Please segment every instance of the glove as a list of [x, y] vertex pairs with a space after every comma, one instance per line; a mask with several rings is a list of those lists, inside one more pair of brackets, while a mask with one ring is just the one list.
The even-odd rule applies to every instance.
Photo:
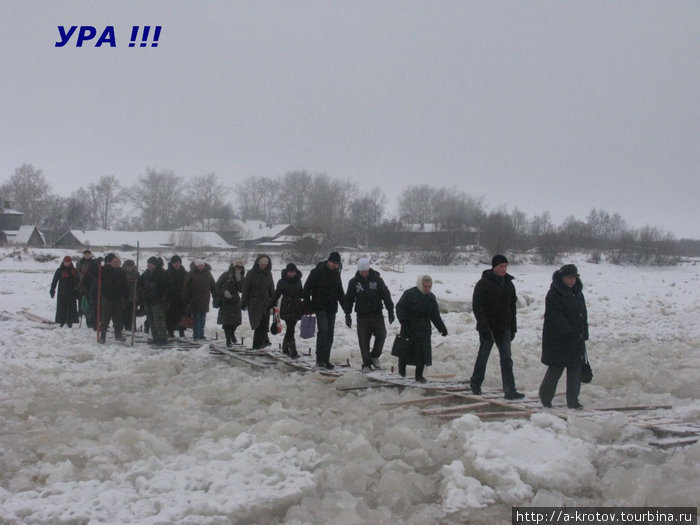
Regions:
[[395, 315], [393, 310], [389, 310], [388, 313], [388, 318], [389, 324], [391, 324], [393, 323], [395, 319]]
[[345, 317], [345, 322], [347, 327], [350, 328], [352, 327], [352, 319], [350, 314], [346, 314]]
[[491, 331], [488, 329], [483, 329], [478, 331], [481, 338], [485, 341], [492, 341], [493, 339]]
[[224, 292], [224, 296], [226, 299], [230, 299], [234, 296], [227, 290], [225, 290]]
[[444, 330], [440, 331], [441, 335], [444, 337], [448, 335], [448, 332], [446, 328]]
[[53, 298], [55, 297], [55, 291], [50, 291], [50, 297]]
[[242, 311], [246, 311], [247, 309], [247, 305], [241, 305], [241, 309]]

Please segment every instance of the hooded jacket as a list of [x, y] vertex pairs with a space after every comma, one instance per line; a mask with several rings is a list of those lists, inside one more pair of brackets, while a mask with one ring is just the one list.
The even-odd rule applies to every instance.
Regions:
[[584, 296], [582, 292], [582, 282], [578, 277], [575, 284], [571, 289], [563, 282], [560, 274], [557, 270], [553, 275], [552, 282], [546, 297], [546, 303], [542, 336], [542, 363], [548, 366], [562, 367], [573, 366], [581, 366], [585, 363], [586, 341], [589, 337], [586, 305]]
[[273, 303], [277, 304], [281, 296], [282, 299], [280, 305], [280, 319], [287, 321], [297, 321], [301, 319], [304, 313], [303, 300], [302, 272], [297, 269], [293, 278], [289, 277], [286, 269], [282, 269], [281, 276], [277, 283]]
[[[262, 254], [257, 257], [252, 268], [245, 277], [242, 293], [241, 306], [247, 308], [250, 325], [252, 329], [256, 329], [259, 325], [264, 316], [268, 314], [275, 292], [275, 287], [272, 275], [272, 262], [269, 256]], [[264, 257], [268, 258], [268, 263], [263, 270], [259, 265], [259, 260]]]

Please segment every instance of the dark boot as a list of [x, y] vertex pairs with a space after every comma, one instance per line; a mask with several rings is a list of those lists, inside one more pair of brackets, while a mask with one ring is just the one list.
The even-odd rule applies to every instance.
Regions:
[[120, 328], [119, 330], [115, 329], [115, 340], [120, 341], [126, 341], [126, 338], [122, 336], [122, 331]]
[[295, 359], [299, 357], [299, 355], [297, 351], [296, 344], [295, 340], [292, 339], [289, 343], [289, 354], [291, 358]]
[[290, 355], [290, 349], [289, 340], [286, 338], [285, 338], [282, 343], [282, 350], [283, 354], [288, 355]]
[[99, 342], [103, 344], [106, 342], [106, 337], [107, 327], [105, 327], [100, 329], [100, 337]]
[[401, 362], [399, 362], [398, 367], [399, 376], [404, 377], [406, 376], [406, 364]]

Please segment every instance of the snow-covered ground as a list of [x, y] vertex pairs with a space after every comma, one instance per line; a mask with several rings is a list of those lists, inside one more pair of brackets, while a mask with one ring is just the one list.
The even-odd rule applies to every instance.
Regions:
[[[24, 309], [53, 320], [55, 302], [49, 298], [49, 284], [59, 261], [40, 263], [32, 255], [64, 252], [45, 250], [18, 252], [2, 248], [0, 259], [0, 524], [127, 523], [131, 524], [326, 523], [341, 524], [510, 523], [510, 506], [545, 505], [700, 506], [700, 445], [665, 450], [647, 446], [651, 434], [630, 424], [624, 414], [603, 414], [597, 421], [574, 417], [567, 422], [545, 412], [526, 420], [487, 422], [470, 415], [446, 422], [420, 415], [418, 408], [386, 405], [419, 396], [415, 389], [375, 389], [341, 392], [321, 377], [274, 369], [261, 370], [230, 366], [201, 347], [188, 352], [111, 344], [97, 345], [86, 327], [69, 329], [30, 321], [17, 313]], [[587, 407], [672, 404], [678, 420], [700, 423], [700, 266], [691, 261], [672, 268], [636, 268], [587, 263], [581, 255], [572, 260], [579, 265], [590, 317], [589, 355], [595, 375], [593, 384], [583, 386], [581, 401]], [[430, 273], [449, 333], [446, 339], [434, 333], [434, 364], [426, 375], [470, 376], [478, 339], [470, 309], [472, 288], [485, 266], [471, 265], [448, 267], [406, 266], [405, 273], [381, 272], [396, 301], [420, 273]], [[540, 363], [540, 335], [545, 296], [554, 267], [511, 264], [519, 297], [519, 331], [512, 347], [518, 389], [534, 397], [545, 369]], [[355, 334], [338, 315], [332, 361], [360, 365]], [[494, 348], [484, 387], [501, 386], [497, 352]], [[222, 253], [208, 258], [216, 277], [228, 267], [229, 259]], [[218, 328], [214, 309], [208, 315], [206, 333], [213, 338]], [[353, 257], [342, 275], [344, 285], [354, 273]], [[251, 340], [247, 319], [237, 333]], [[273, 258], [275, 280], [284, 261]], [[382, 363], [396, 365], [386, 351]], [[392, 325], [387, 347], [399, 327]], [[304, 352], [314, 342], [298, 342]]]

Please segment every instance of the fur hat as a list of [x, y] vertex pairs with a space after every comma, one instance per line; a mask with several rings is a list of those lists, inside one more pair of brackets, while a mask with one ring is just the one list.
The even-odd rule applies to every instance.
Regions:
[[182, 260], [180, 256], [178, 255], [173, 255], [170, 260], [170, 263], [173, 264], [176, 262], [178, 262], [182, 263]]
[[116, 256], [115, 254], [110, 252], [104, 258], [104, 262], [108, 264], [114, 259], [116, 258]]
[[122, 265], [125, 268], [129, 268], [135, 266], [135, 262], [132, 259], [128, 259], [124, 261]]
[[197, 266], [205, 266], [206, 264], [205, 260], [200, 258], [196, 258], [198, 259], [194, 259], [194, 265]]
[[366, 271], [370, 269], [370, 262], [369, 258], [365, 257], [362, 257], [358, 259], [357, 264], [357, 270], [360, 271]]
[[67, 262], [71, 262], [72, 264], [72, 257], [68, 255], [65, 255], [63, 259], [63, 263]]
[[153, 264], [157, 266], [158, 266], [158, 258], [154, 256], [152, 256], [147, 259], [147, 263], [149, 264]]
[[504, 263], [508, 265], [508, 261], [505, 256], [501, 254], [496, 254], [492, 259], [492, 268], [494, 268], [499, 265]]
[[341, 263], [341, 257], [339, 253], [334, 251], [329, 254], [328, 261], [338, 264]]
[[297, 266], [293, 263], [288, 263], [285, 269], [286, 272], [297, 272], [298, 274], [298, 270]]
[[579, 275], [577, 267], [573, 264], [566, 264], [560, 268], [559, 273], [560, 277], [570, 276], [572, 275], [578, 277], [579, 277]]

